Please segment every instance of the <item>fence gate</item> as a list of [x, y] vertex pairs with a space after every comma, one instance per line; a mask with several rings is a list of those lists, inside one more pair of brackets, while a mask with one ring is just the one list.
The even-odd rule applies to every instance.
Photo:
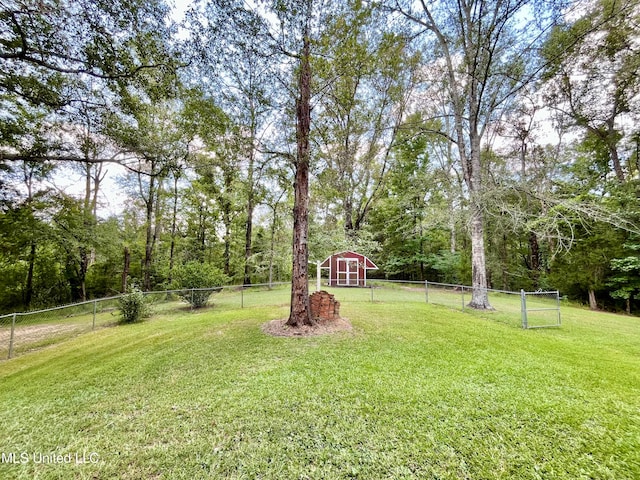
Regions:
[[559, 291], [550, 291], [544, 292], [540, 291], [532, 292], [526, 292], [521, 289], [521, 306], [522, 328], [527, 329], [532, 328], [561, 327], [560, 300]]

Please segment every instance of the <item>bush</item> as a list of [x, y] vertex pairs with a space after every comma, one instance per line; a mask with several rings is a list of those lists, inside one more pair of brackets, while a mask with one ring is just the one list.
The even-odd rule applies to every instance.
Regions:
[[[176, 288], [190, 291], [182, 293], [181, 297], [194, 308], [199, 308], [206, 305], [210, 296], [216, 288], [221, 286], [228, 282], [229, 278], [219, 269], [209, 264], [201, 263], [196, 261], [192, 261], [175, 268], [174, 276]], [[207, 289], [205, 290], [196, 290], [198, 289]]]
[[121, 314], [121, 319], [123, 323], [133, 323], [141, 320], [150, 314], [149, 309], [144, 297], [143, 292], [134, 285], [129, 287], [126, 293], [119, 298], [119, 303]]

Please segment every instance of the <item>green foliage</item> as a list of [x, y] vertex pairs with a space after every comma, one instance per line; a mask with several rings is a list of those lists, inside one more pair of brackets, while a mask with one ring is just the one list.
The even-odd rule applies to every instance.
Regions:
[[640, 251], [640, 245], [633, 243], [629, 243], [624, 246], [628, 256], [611, 260], [611, 268], [614, 272], [607, 283], [607, 285], [615, 289], [610, 292], [610, 296], [615, 299], [625, 300], [627, 313], [631, 313], [631, 305], [633, 300], [637, 298], [640, 293], [640, 257], [637, 252]]
[[182, 298], [195, 308], [204, 307], [215, 288], [225, 285], [229, 279], [220, 269], [210, 264], [193, 261], [184, 264], [176, 268], [174, 272], [174, 277], [175, 287], [179, 289], [190, 289], [180, 295]]
[[[0, 29], [3, 33], [0, 49], [0, 98], [12, 123], [19, 124], [25, 110], [30, 105], [54, 115], [69, 113], [79, 103], [100, 104], [105, 90], [111, 89], [110, 105], [129, 95], [132, 86], [145, 89], [150, 96], [156, 88], [175, 78], [176, 56], [169, 54], [169, 8], [163, 0], [96, 2], [89, 0], [62, 0], [40, 3], [36, 9], [30, 4], [17, 2], [3, 3], [0, 9]], [[72, 107], [63, 113], [62, 106]]]
[[119, 304], [121, 315], [121, 321], [124, 323], [132, 323], [140, 321], [150, 315], [150, 310], [143, 293], [137, 286], [132, 285], [128, 287], [128, 291], [119, 298]]
[[460, 270], [461, 266], [460, 255], [459, 253], [444, 250], [437, 253], [430, 254], [427, 258], [427, 262], [431, 268], [437, 272], [441, 282], [452, 284], [461, 284], [461, 275]]

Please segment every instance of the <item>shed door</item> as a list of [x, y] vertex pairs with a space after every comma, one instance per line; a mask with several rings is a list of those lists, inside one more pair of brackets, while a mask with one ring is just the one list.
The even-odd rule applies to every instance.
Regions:
[[351, 285], [355, 286], [359, 285], [359, 271], [358, 260], [356, 259], [338, 258], [337, 267], [337, 284], [350, 286]]

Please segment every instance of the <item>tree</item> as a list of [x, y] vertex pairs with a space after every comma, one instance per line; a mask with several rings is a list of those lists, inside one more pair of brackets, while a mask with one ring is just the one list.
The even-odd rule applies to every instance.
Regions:
[[303, 0], [299, 6], [302, 8], [301, 48], [299, 56], [296, 109], [296, 149], [294, 192], [293, 225], [293, 257], [291, 302], [290, 313], [287, 325], [295, 327], [313, 324], [310, 312], [308, 286], [308, 268], [309, 254], [308, 250], [309, 192], [309, 175], [311, 155], [310, 148], [311, 114], [311, 40], [312, 0]]
[[[51, 163], [31, 162], [24, 161], [12, 168], [8, 178], [9, 182], [15, 186], [21, 185], [13, 193], [11, 200], [5, 207], [0, 215], [3, 249], [7, 256], [11, 253], [12, 263], [26, 265], [26, 271], [20, 272], [21, 296], [19, 303], [27, 309], [31, 307], [36, 294], [35, 283], [37, 260], [42, 244], [48, 243], [49, 227], [43, 219], [43, 213], [50, 205], [48, 199], [50, 190], [41, 183], [52, 174], [54, 167]], [[37, 147], [37, 141], [30, 145], [33, 152]]]
[[25, 223], [19, 228], [28, 240], [28, 268], [24, 285], [23, 304], [26, 308], [30, 308], [34, 293], [34, 272], [38, 250], [38, 240], [42, 238], [43, 224], [36, 216], [36, 211], [43, 210], [49, 203], [42, 201], [49, 191], [43, 187], [41, 182], [49, 177], [56, 167], [53, 163], [30, 160], [28, 158], [41, 155], [49, 148], [50, 127], [46, 121], [44, 112], [38, 108], [25, 107], [20, 109], [21, 114], [20, 118], [8, 121], [0, 130], [3, 140], [16, 152], [25, 159], [8, 166], [5, 179], [11, 184], [11, 191], [4, 191], [8, 201], [6, 207], [10, 211], [20, 211], [20, 217]]
[[318, 171], [318, 192], [328, 203], [340, 206], [346, 235], [358, 233], [383, 187], [390, 168], [390, 154], [400, 125], [404, 118], [416, 80], [418, 57], [409, 51], [407, 38], [385, 31], [383, 25], [387, 20], [379, 11], [360, 2], [348, 2], [347, 6], [330, 19], [318, 43], [317, 54], [313, 59], [316, 81], [320, 90], [314, 109], [316, 115], [314, 137], [320, 148]]
[[[237, 137], [234, 143], [237, 149], [237, 155], [242, 163], [245, 203], [244, 284], [251, 284], [251, 271], [252, 239], [254, 210], [260, 199], [260, 186], [267, 159], [260, 151], [264, 150], [262, 139], [268, 131], [273, 110], [273, 100], [274, 66], [269, 42], [265, 40], [265, 21], [258, 13], [241, 5], [218, 0], [212, 0], [189, 12], [189, 29], [193, 32], [192, 45], [196, 55], [196, 70], [205, 74], [198, 77], [199, 85], [212, 96], [234, 126], [228, 133]], [[200, 80], [205, 75], [207, 82]]]
[[473, 291], [470, 306], [479, 309], [490, 309], [487, 293], [487, 280], [485, 242], [485, 191], [481, 153], [483, 140], [492, 126], [510, 106], [520, 90], [534, 79], [539, 67], [532, 54], [546, 28], [557, 20], [551, 4], [542, 10], [536, 10], [536, 2], [529, 0], [514, 0], [495, 2], [484, 0], [467, 0], [413, 3], [397, 0], [390, 2], [389, 7], [416, 28], [418, 38], [424, 32], [428, 32], [423, 51], [434, 51], [429, 67], [433, 78], [437, 78], [448, 99], [448, 109], [443, 113], [453, 119], [453, 132], [443, 132], [455, 144], [469, 197], [472, 252], [472, 281]]
[[638, 97], [640, 93], [640, 51], [636, 40], [640, 32], [640, 3], [636, 0], [615, 1], [609, 0], [598, 0], [579, 18], [573, 22], [556, 26], [546, 43], [543, 52], [548, 63], [545, 74], [548, 105], [565, 118], [570, 126], [582, 132], [600, 157], [599, 161], [610, 168], [618, 182], [623, 183], [630, 179], [635, 166], [630, 162], [632, 152], [628, 152], [627, 165], [623, 161], [623, 147], [637, 131], [634, 126], [640, 112]]
[[4, 32], [0, 44], [0, 94], [11, 94], [31, 103], [58, 106], [66, 104], [73, 98], [68, 95], [68, 87], [89, 78], [116, 81], [133, 78], [139, 71], [167, 65], [150, 62], [150, 40], [165, 42], [166, 37], [160, 38], [167, 33], [166, 22], [169, 12], [168, 6], [162, 1], [115, 1], [107, 3], [97, 3], [86, 0], [66, 1], [34, 4], [11, 0], [3, 3], [0, 12], [0, 29]]
[[[202, 202], [195, 197], [198, 214], [200, 253], [204, 253], [207, 217], [213, 216], [206, 199], [214, 200], [216, 213], [221, 218], [224, 230], [222, 234], [224, 244], [223, 263], [224, 274], [231, 277], [234, 273], [231, 265], [232, 235], [233, 225], [241, 212], [242, 185], [241, 181], [242, 151], [238, 144], [242, 137], [236, 133], [239, 128], [215, 102], [212, 97], [198, 91], [186, 105], [185, 114], [187, 131], [192, 132], [195, 142], [201, 146], [189, 155], [189, 162], [198, 177], [192, 183], [195, 192], [204, 196]], [[200, 256], [199, 260], [204, 261], [204, 256]]]
[[[168, 17], [170, 10], [162, 0], [97, 2], [87, 0], [32, 3], [10, 0], [0, 5], [0, 29], [3, 33], [0, 43], [0, 104], [5, 112], [3, 120], [9, 125], [21, 125], [26, 110], [37, 106], [51, 121], [83, 104], [101, 105], [104, 109], [117, 103], [119, 97], [126, 96], [130, 85], [149, 90], [166, 83], [165, 79], [173, 77], [177, 63], [176, 55], [168, 55], [170, 24]], [[49, 147], [28, 157], [25, 152], [15, 151], [2, 134], [0, 141], [3, 160], [34, 160], [63, 158], [84, 161], [83, 157], [59, 149], [54, 138], [48, 138]]]
[[611, 297], [624, 300], [626, 313], [630, 315], [633, 301], [637, 299], [640, 292], [640, 257], [637, 253], [640, 249], [640, 245], [634, 242], [631, 242], [624, 245], [626, 252], [630, 254], [622, 258], [616, 258], [611, 261], [611, 267], [615, 274], [608, 280], [608, 285], [614, 288], [610, 293]]
[[386, 274], [390, 276], [415, 280], [435, 279], [436, 274], [440, 281], [449, 281], [458, 277], [456, 268], [453, 264], [457, 259], [455, 252], [446, 253], [450, 238], [447, 232], [450, 226], [451, 213], [447, 209], [450, 170], [437, 162], [435, 151], [445, 143], [442, 138], [431, 132], [440, 129], [436, 122], [423, 120], [419, 113], [408, 117], [399, 130], [397, 140], [391, 152], [392, 159], [385, 190], [386, 197], [379, 201], [371, 220], [371, 229], [376, 233], [375, 237], [383, 244], [379, 258]]
[[289, 181], [285, 178], [279, 177], [280, 183], [279, 190], [272, 189], [265, 197], [263, 204], [267, 206], [271, 212], [271, 224], [269, 230], [268, 266], [268, 281], [270, 288], [274, 280], [274, 269], [276, 253], [276, 234], [281, 221], [279, 217], [279, 211], [283, 203], [283, 197], [286, 201], [286, 195], [288, 192], [286, 182]]
[[145, 218], [145, 249], [143, 265], [143, 276], [142, 289], [149, 291], [152, 287], [152, 279], [155, 247], [161, 231], [162, 207], [162, 193], [165, 188], [164, 183], [171, 169], [178, 165], [179, 161], [187, 155], [188, 143], [186, 134], [182, 131], [176, 119], [179, 115], [171, 102], [166, 101], [153, 104], [138, 102], [136, 108], [131, 110], [131, 117], [111, 117], [110, 126], [113, 137], [123, 149], [132, 153], [137, 158], [138, 164], [135, 170], [138, 195], [144, 204]]

